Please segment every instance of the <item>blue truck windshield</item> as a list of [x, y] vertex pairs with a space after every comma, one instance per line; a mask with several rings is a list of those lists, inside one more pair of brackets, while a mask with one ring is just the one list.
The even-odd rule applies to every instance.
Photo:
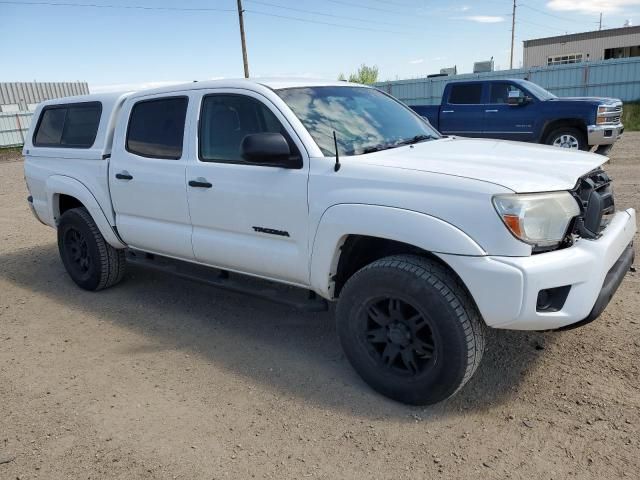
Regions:
[[523, 87], [525, 87], [531, 93], [540, 100], [547, 100], [557, 98], [555, 95], [543, 88], [536, 84], [529, 81], [522, 81], [521, 83]]
[[358, 155], [439, 138], [439, 134], [420, 117], [399, 102], [376, 89], [345, 86], [322, 86], [281, 89], [276, 92], [292, 110], [309, 132], [325, 156], [335, 156], [333, 133], [335, 130], [339, 153], [343, 155]]

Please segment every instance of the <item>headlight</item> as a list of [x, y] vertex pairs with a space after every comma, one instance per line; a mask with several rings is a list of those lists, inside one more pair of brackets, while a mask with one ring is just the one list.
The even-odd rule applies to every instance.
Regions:
[[535, 247], [547, 247], [557, 245], [566, 235], [570, 221], [581, 212], [576, 201], [568, 191], [547, 193], [498, 195], [493, 197], [494, 206], [506, 226], [515, 237]]

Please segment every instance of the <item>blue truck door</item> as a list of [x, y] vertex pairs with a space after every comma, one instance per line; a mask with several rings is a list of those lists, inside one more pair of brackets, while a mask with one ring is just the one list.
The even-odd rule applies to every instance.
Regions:
[[534, 123], [536, 111], [536, 100], [532, 99], [519, 105], [511, 105], [507, 104], [509, 96], [515, 96], [523, 98], [532, 96], [511, 82], [489, 82], [489, 95], [488, 102], [485, 106], [484, 137], [518, 141], [534, 141]]
[[485, 105], [483, 105], [483, 96], [484, 82], [474, 82], [472, 83], [453, 83], [449, 85], [448, 92], [446, 92], [440, 109], [439, 128], [441, 133], [447, 135], [457, 135], [471, 137], [483, 137], [483, 126]]

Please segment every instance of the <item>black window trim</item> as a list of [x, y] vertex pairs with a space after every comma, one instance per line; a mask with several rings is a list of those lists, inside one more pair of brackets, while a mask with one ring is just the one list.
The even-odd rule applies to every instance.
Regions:
[[[168, 96], [161, 96], [149, 98], [142, 98], [134, 103], [129, 110], [127, 122], [127, 128], [124, 142], [125, 150], [129, 153], [144, 158], [168, 160], [182, 160], [185, 148], [185, 137], [187, 130], [187, 125], [189, 109], [189, 95], [170, 95]], [[185, 116], [182, 135], [182, 146], [180, 154], [178, 157], [166, 155], [145, 155], [141, 153], [133, 151], [129, 149], [128, 142], [131, 124], [131, 119], [134, 108], [139, 104], [165, 100], [169, 100], [172, 99], [186, 99], [187, 103], [185, 111]]]
[[[281, 168], [276, 165], [271, 165], [240, 160], [208, 160], [202, 158], [201, 147], [201, 134], [202, 116], [204, 108], [205, 99], [209, 97], [218, 96], [232, 96], [252, 99], [260, 103], [270, 110], [285, 130], [285, 132], [296, 149], [296, 152], [292, 152], [292, 156], [297, 156], [299, 159], [299, 164], [294, 167], [288, 167], [288, 169], [302, 169], [304, 165], [303, 157], [299, 147], [291, 136], [286, 130], [284, 123], [277, 117], [272, 109], [264, 102], [259, 99], [247, 94], [235, 93], [221, 91], [203, 94], [200, 101], [197, 130], [197, 157], [199, 162], [204, 163], [213, 163], [226, 164]], [[251, 89], [249, 92], [255, 93]]]
[[[48, 105], [43, 107], [40, 113], [37, 124], [32, 137], [32, 143], [34, 147], [48, 148], [89, 149], [94, 146], [102, 121], [102, 114], [103, 106], [101, 101], [90, 101], [88, 102], [84, 102], [64, 103]], [[64, 109], [81, 106], [95, 106], [98, 105], [98, 126], [90, 144], [86, 145], [64, 145], [60, 143], [39, 143], [35, 141], [40, 128], [45, 112], [49, 110]], [[61, 136], [64, 131], [64, 126]]]

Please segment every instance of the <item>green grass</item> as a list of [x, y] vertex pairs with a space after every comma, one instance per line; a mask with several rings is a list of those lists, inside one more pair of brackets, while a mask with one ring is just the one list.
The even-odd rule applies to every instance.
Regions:
[[640, 131], [640, 103], [633, 102], [635, 103], [624, 103], [624, 109], [622, 123], [623, 123], [626, 131]]
[[19, 146], [15, 147], [0, 147], [0, 152], [9, 154], [10, 153], [21, 153], [23, 147], [22, 146]]

